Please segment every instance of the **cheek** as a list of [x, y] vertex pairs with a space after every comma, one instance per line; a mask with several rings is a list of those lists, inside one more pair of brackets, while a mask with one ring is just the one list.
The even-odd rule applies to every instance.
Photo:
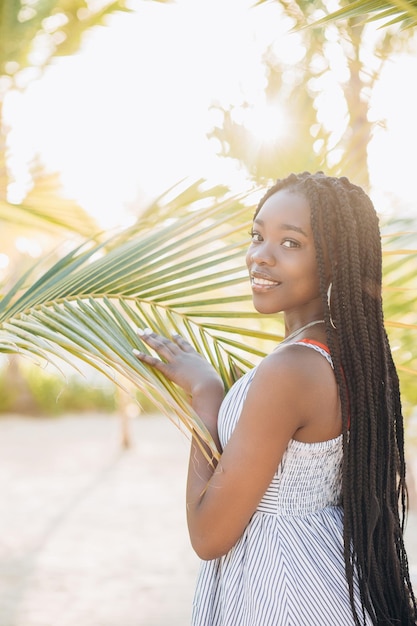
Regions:
[[316, 292], [319, 292], [320, 288], [320, 282], [318, 273], [318, 269], [316, 264], [314, 264], [314, 265], [311, 269], [309, 280], [312, 287]]
[[303, 259], [303, 262], [299, 264], [298, 263], [292, 264], [290, 270], [292, 278], [298, 282], [300, 289], [306, 290], [310, 293], [318, 294], [319, 288], [319, 284], [320, 284], [317, 265], [316, 261], [310, 257]]
[[246, 266], [249, 268], [251, 264], [252, 261], [251, 252], [252, 247], [249, 247], [247, 251], [245, 259], [246, 261]]

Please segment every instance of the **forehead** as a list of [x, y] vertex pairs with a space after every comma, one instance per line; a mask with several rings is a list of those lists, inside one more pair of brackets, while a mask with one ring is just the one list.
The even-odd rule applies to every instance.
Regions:
[[266, 200], [255, 219], [255, 221], [260, 220], [264, 222], [267, 220], [270, 221], [296, 223], [307, 228], [310, 226], [310, 206], [306, 197], [301, 193], [284, 189], [276, 192]]

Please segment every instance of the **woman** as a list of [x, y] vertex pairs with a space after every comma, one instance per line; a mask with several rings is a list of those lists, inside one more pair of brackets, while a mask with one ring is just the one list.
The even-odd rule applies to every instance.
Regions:
[[398, 380], [383, 322], [381, 291], [381, 247], [377, 215], [367, 194], [344, 178], [305, 173], [279, 180], [261, 200], [255, 214], [247, 260], [255, 309], [262, 314], [284, 313], [286, 337], [259, 365], [236, 382], [225, 398], [222, 382], [215, 370], [181, 337], [163, 338], [147, 330], [140, 336], [161, 358], [135, 351], [139, 359], [163, 373], [189, 393], [192, 406], [207, 426], [222, 456], [213, 469], [194, 441], [192, 445], [187, 486], [187, 517], [192, 546], [203, 560], [196, 591], [193, 613], [194, 626], [233, 626], [393, 624], [416, 624], [417, 613], [403, 541], [403, 523], [406, 497], [403, 428]]

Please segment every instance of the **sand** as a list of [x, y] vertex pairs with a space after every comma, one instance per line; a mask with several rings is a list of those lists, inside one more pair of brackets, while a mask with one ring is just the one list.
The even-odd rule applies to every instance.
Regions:
[[133, 447], [125, 452], [120, 445], [120, 426], [117, 418], [105, 416], [66, 417], [52, 420], [14, 418], [0, 419], [0, 486], [2, 497], [0, 508], [0, 626], [184, 626], [189, 623], [194, 582], [199, 561], [190, 547], [185, 521], [184, 494], [188, 448], [188, 440], [165, 417], [141, 418], [131, 423]]

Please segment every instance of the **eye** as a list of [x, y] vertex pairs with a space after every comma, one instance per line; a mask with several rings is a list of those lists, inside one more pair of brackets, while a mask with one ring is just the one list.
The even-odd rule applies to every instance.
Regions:
[[298, 241], [291, 239], [289, 239], [287, 238], [283, 240], [282, 245], [283, 247], [290, 248], [298, 248], [300, 247], [300, 243]]
[[262, 241], [262, 237], [260, 233], [256, 231], [252, 230], [248, 232], [251, 238], [254, 243], [260, 242]]

